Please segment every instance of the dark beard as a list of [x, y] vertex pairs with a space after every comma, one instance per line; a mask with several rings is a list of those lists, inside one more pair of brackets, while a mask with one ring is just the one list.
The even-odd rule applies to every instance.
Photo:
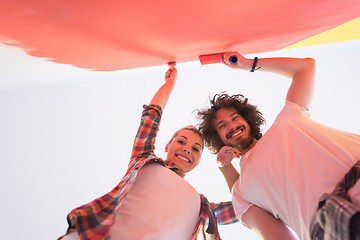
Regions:
[[254, 141], [255, 140], [253, 136], [251, 135], [249, 138], [245, 139], [242, 141], [236, 146], [235, 145], [235, 149], [239, 150], [240, 151], [241, 151], [250, 147], [250, 146]]

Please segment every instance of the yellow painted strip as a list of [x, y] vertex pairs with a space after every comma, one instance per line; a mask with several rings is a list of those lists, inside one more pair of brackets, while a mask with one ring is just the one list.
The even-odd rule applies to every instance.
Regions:
[[297, 43], [284, 48], [285, 49], [286, 49], [309, 46], [314, 45], [326, 44], [330, 43], [360, 39], [360, 17], [359, 17], [334, 28], [306, 39], [301, 41]]

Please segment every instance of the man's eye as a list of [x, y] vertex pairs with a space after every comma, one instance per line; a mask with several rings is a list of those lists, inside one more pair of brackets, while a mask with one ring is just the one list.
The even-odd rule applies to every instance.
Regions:
[[225, 125], [222, 125], [218, 126], [218, 129], [222, 129], [224, 126]]
[[239, 117], [237, 116], [233, 118], [233, 121], [237, 120]]

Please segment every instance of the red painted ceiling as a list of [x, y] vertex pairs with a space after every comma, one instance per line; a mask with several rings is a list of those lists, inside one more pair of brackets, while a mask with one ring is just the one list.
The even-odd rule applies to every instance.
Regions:
[[199, 55], [235, 50], [245, 54], [250, 54], [278, 50], [314, 35], [323, 32], [360, 16], [360, 0], [224, 0], [220, 1], [206, 0], [153, 0], [149, 1], [139, 0], [25, 0], [0, 0], [0, 42], [23, 48], [29, 55], [48, 59], [55, 62], [69, 64], [82, 68], [106, 71], [161, 65], [171, 61], [182, 62], [198, 60]]

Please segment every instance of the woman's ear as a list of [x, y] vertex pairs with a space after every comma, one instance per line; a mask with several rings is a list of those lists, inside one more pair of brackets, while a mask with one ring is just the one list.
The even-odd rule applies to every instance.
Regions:
[[165, 152], [168, 152], [169, 144], [168, 142], [165, 147]]

